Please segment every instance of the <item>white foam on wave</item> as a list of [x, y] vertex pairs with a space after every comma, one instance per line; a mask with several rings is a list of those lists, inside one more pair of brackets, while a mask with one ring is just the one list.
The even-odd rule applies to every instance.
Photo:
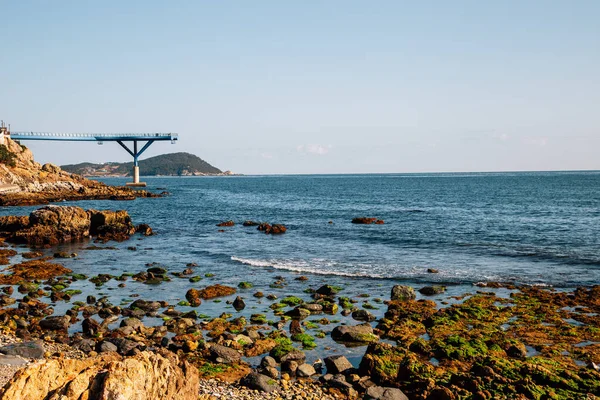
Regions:
[[285, 270], [304, 273], [309, 273], [321, 275], [331, 275], [349, 277], [378, 278], [376, 279], [389, 278], [384, 276], [376, 274], [371, 274], [356, 272], [354, 273], [328, 269], [326, 270], [320, 268], [331, 266], [331, 263], [316, 263], [311, 265], [305, 261], [299, 261], [295, 262], [275, 260], [257, 260], [231, 256], [231, 260], [247, 265], [258, 267], [269, 267], [277, 269]]

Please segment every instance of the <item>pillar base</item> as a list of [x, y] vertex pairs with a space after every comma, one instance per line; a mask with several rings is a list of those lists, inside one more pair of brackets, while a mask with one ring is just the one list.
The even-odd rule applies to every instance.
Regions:
[[126, 186], [131, 187], [145, 187], [148, 185], [144, 182], [128, 182], [127, 181]]

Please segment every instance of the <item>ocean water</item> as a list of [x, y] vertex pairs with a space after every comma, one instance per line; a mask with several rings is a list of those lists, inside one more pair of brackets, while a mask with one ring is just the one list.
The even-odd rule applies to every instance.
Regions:
[[[115, 280], [98, 289], [86, 281], [77, 282], [72, 288], [108, 296], [114, 304], [126, 304], [135, 293], [143, 298], [165, 300], [172, 304], [184, 299], [187, 289], [217, 283], [236, 285], [241, 281], [250, 281], [255, 287], [239, 291], [249, 306], [239, 314], [265, 313], [269, 319], [278, 320], [269, 308], [270, 300], [253, 298], [254, 291], [311, 298], [304, 291], [327, 283], [344, 287], [341, 294], [375, 306], [371, 311], [380, 318], [386, 307], [374, 299], [389, 299], [390, 287], [401, 282], [418, 287], [434, 283], [447, 284], [448, 292], [433, 299], [452, 303], [450, 297], [471, 290], [476, 282], [497, 281], [550, 286], [567, 289], [583, 285], [600, 284], [600, 172], [558, 172], [554, 173], [519, 173], [343, 175], [145, 178], [150, 191], [168, 190], [172, 195], [162, 198], [119, 202], [107, 201], [89, 201], [70, 203], [86, 208], [128, 210], [136, 223], [149, 223], [158, 234], [151, 237], [135, 237], [128, 242], [113, 244], [118, 250], [91, 251], [83, 249], [90, 243], [66, 244], [62, 249], [79, 253], [77, 258], [63, 261], [67, 267], [90, 276], [100, 273], [120, 274], [145, 270], [148, 263], [160, 263], [172, 272], [184, 270], [187, 263], [196, 262], [195, 275], [215, 274], [197, 283], [178, 278], [156, 286], [130, 281], [125, 288], [118, 288]], [[288, 227], [287, 234], [274, 236], [240, 225], [245, 220], [281, 223]], [[364, 349], [344, 349], [325, 338], [308, 358], [318, 358], [325, 351], [341, 352], [357, 359]], [[237, 314], [226, 302], [232, 298], [203, 303], [196, 311], [215, 317], [224, 312]], [[385, 225], [358, 225], [350, 223], [353, 217], [375, 217], [385, 220]], [[19, 207], [0, 209], [1, 215], [26, 214], [37, 207]], [[237, 223], [234, 227], [217, 228], [216, 223], [231, 219]], [[357, 323], [350, 318], [337, 315], [329, 319], [343, 323]], [[283, 277], [286, 283], [282, 289], [269, 286]], [[58, 314], [71, 305], [62, 303], [54, 306]], [[105, 179], [108, 184], [123, 184], [126, 179]], [[300, 274], [309, 277], [307, 282], [295, 280]], [[439, 269], [439, 274], [427, 274], [427, 268]], [[333, 324], [321, 328], [326, 331], [333, 329]], [[159, 319], [145, 323], [163, 323]], [[138, 251], [126, 250], [135, 245]]]

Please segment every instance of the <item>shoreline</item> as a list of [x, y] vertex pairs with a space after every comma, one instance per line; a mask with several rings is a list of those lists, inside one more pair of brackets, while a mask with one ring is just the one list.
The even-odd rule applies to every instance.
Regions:
[[[2, 244], [0, 250], [9, 266], [1, 276], [0, 327], [8, 336], [31, 344], [41, 339], [46, 346], [56, 344], [64, 346], [62, 351], [43, 351], [46, 364], [63, 365], [67, 349], [76, 349], [79, 358], [99, 369], [119, 370], [129, 363], [141, 363], [149, 368], [169, 361], [175, 370], [196, 371], [200, 390], [242, 398], [277, 398], [283, 390], [293, 398], [311, 392], [317, 398], [356, 398], [384, 393], [403, 393], [411, 399], [510, 398], [544, 393], [549, 396], [600, 395], [600, 285], [563, 290], [489, 282], [482, 286], [405, 284], [368, 278], [375, 282], [355, 288], [348, 282], [358, 278], [337, 277], [342, 286], [331, 285], [331, 277], [273, 269], [266, 271], [246, 269], [246, 274], [225, 276], [213, 273], [194, 262], [148, 262], [143, 266], [118, 267], [90, 275], [85, 262], [97, 259], [118, 259], [121, 250], [155, 260], [160, 251], [151, 246], [161, 242], [149, 226], [142, 224], [136, 228], [126, 212], [83, 210], [76, 207], [52, 206], [36, 210], [28, 217], [0, 217], [0, 227], [6, 240], [30, 243], [25, 245]], [[36, 371], [38, 362], [21, 371]], [[537, 370], [540, 365], [545, 369], [542, 377]], [[94, 235], [95, 244], [84, 238]], [[115, 378], [120, 386], [128, 381]], [[430, 270], [433, 279], [440, 271]], [[70, 375], [77, 376], [82, 372], [76, 369]]]

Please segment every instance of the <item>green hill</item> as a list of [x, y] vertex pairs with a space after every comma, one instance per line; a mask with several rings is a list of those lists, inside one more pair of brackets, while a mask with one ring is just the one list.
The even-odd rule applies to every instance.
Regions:
[[[181, 176], [204, 175], [212, 175], [223, 174], [223, 172], [200, 158], [192, 154], [183, 152], [164, 154], [139, 161], [140, 173], [146, 176]], [[66, 165], [60, 167], [67, 172], [88, 176], [102, 176], [111, 175], [128, 176], [132, 174], [133, 166], [133, 162], [123, 163], [110, 162], [102, 164], [85, 163]]]

